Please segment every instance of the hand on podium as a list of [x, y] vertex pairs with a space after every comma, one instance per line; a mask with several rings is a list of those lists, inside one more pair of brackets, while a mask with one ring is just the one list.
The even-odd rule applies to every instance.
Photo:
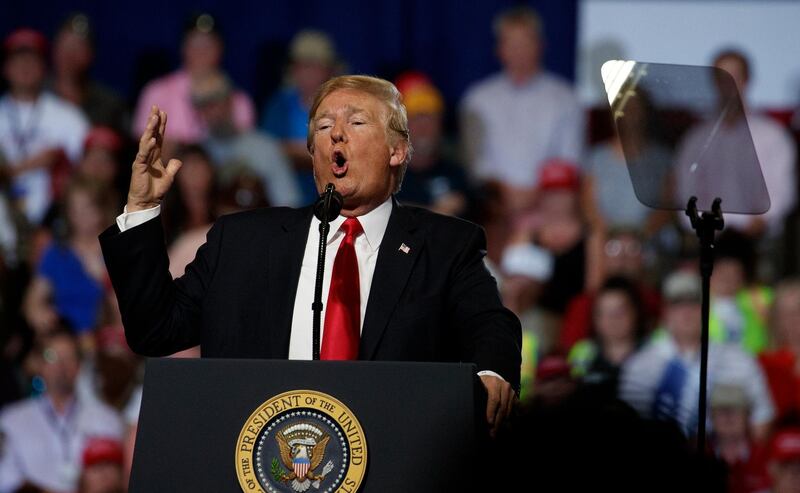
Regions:
[[481, 375], [480, 378], [488, 394], [486, 414], [487, 420], [490, 427], [490, 436], [495, 437], [500, 425], [511, 412], [515, 399], [515, 393], [511, 385], [501, 378], [491, 375]]
[[140, 139], [138, 152], [132, 166], [131, 180], [127, 199], [126, 212], [133, 212], [147, 209], [157, 206], [172, 184], [175, 176], [182, 164], [179, 159], [170, 159], [165, 167], [162, 161], [161, 156], [167, 120], [167, 114], [154, 105], [151, 110], [146, 127]]

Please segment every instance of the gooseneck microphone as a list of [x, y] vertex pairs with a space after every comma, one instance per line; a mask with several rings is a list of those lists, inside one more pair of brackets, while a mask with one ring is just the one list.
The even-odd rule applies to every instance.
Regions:
[[338, 217], [343, 205], [343, 197], [335, 189], [335, 185], [328, 183], [314, 205], [314, 214], [320, 222], [319, 229], [319, 242], [314, 297], [312, 305], [313, 317], [312, 354], [314, 360], [320, 360], [321, 313], [324, 305], [321, 300], [327, 241], [327, 237], [330, 229], [329, 222]]

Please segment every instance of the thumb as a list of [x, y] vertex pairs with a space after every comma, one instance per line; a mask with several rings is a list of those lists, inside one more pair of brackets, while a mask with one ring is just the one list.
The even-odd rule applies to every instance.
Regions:
[[182, 161], [175, 159], [170, 159], [166, 167], [166, 171], [168, 175], [172, 178], [174, 177], [182, 166]]

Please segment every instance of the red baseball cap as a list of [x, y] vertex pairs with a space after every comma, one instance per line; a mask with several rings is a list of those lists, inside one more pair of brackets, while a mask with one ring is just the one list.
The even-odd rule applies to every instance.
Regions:
[[12, 32], [5, 38], [4, 45], [4, 49], [6, 54], [22, 51], [32, 51], [43, 57], [46, 56], [48, 44], [47, 39], [44, 35], [34, 29], [26, 28], [21, 28]]
[[779, 462], [800, 461], [800, 428], [789, 428], [778, 431], [774, 436], [771, 444], [770, 455], [770, 460]]
[[102, 437], [93, 437], [88, 439], [83, 451], [82, 462], [84, 467], [89, 467], [98, 464], [108, 462], [121, 465], [123, 464], [123, 451], [122, 444], [118, 441], [114, 439]]
[[538, 187], [542, 190], [568, 190], [577, 191], [580, 184], [580, 179], [578, 167], [573, 162], [559, 158], [553, 158], [547, 160], [539, 170], [539, 174]]
[[552, 355], [544, 358], [538, 364], [536, 372], [536, 380], [543, 381], [557, 378], [570, 376], [571, 372], [570, 365], [564, 357], [556, 355]]
[[409, 116], [417, 114], [441, 114], [444, 110], [444, 100], [440, 92], [425, 74], [415, 71], [410, 71], [402, 74], [396, 79], [396, 86], [403, 96], [403, 102]]
[[112, 152], [118, 152], [122, 146], [122, 139], [113, 129], [103, 126], [98, 126], [92, 128], [88, 133], [84, 141], [84, 152], [85, 152], [93, 148], [99, 148], [106, 149]]

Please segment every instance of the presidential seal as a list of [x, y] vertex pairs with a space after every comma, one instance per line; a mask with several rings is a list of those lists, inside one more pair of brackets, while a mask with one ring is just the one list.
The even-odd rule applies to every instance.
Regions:
[[362, 482], [367, 464], [367, 446], [361, 425], [351, 411], [338, 400], [326, 394], [310, 390], [297, 390], [283, 393], [267, 400], [251, 414], [240, 433], [236, 445], [235, 461], [239, 484], [244, 492], [269, 493], [355, 493]]

